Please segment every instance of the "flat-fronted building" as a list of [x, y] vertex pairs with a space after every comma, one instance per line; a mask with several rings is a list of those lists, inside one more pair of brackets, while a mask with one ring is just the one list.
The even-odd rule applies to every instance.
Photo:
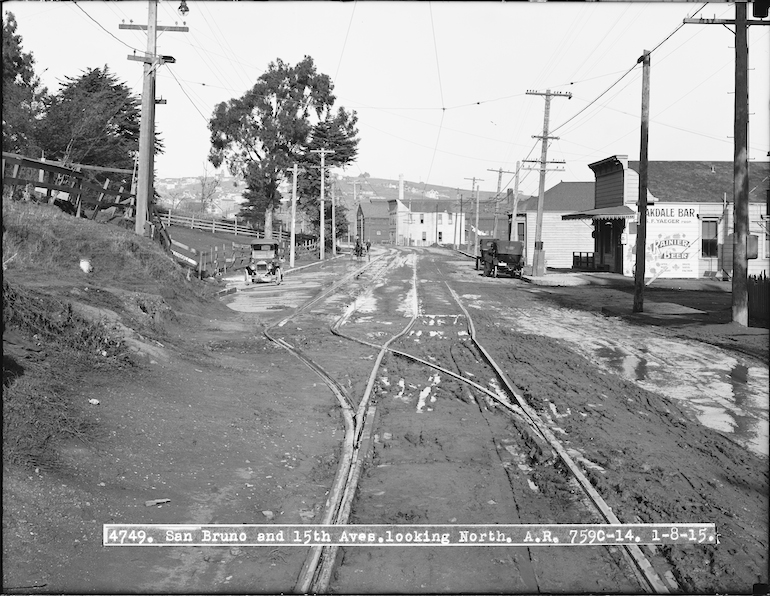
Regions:
[[[562, 216], [575, 211], [592, 207], [594, 199], [594, 182], [561, 182], [544, 192], [542, 228], [541, 233], [547, 268], [572, 268], [573, 252], [593, 251], [592, 226], [583, 221], [575, 220], [563, 220]], [[538, 197], [531, 197], [518, 203], [515, 231], [512, 227], [511, 214], [509, 214], [509, 229], [512, 239], [524, 242], [526, 263], [531, 266], [536, 235], [538, 202]]]
[[[733, 162], [675, 161], [649, 161], [648, 176], [645, 273], [647, 277], [682, 278], [716, 277], [725, 278], [732, 274], [734, 214], [733, 191]], [[638, 162], [629, 162], [626, 155], [617, 155], [589, 164], [596, 177], [594, 204], [591, 208], [564, 215], [563, 219], [591, 222], [594, 234], [593, 250], [583, 264], [633, 277], [635, 272], [639, 185]], [[770, 236], [767, 225], [770, 162], [750, 162], [749, 167], [749, 249], [756, 247], [755, 256], [748, 263], [748, 275], [767, 273], [770, 260]]]

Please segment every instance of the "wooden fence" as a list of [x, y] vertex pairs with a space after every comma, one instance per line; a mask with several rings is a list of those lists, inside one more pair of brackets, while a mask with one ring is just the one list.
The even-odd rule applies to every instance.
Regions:
[[[193, 214], [189, 215], [173, 214], [171, 211], [161, 210], [159, 214], [164, 224], [168, 227], [173, 225], [217, 233], [224, 233], [264, 239], [264, 235], [248, 226], [243, 223], [239, 224], [237, 218], [233, 220], [220, 219]], [[273, 232], [274, 241], [290, 241], [290, 232], [283, 230]]]
[[[78, 216], [85, 215], [94, 220], [101, 209], [121, 210], [126, 218], [132, 217], [135, 203], [135, 195], [121, 183], [125, 176], [119, 176], [121, 181], [115, 184], [108, 178], [101, 186], [87, 181], [84, 169], [130, 175], [132, 171], [113, 168], [102, 168], [94, 166], [81, 166], [71, 167], [60, 163], [34, 159], [11, 153], [2, 152], [2, 171], [3, 185], [10, 187], [13, 196], [18, 192], [19, 187], [23, 187], [25, 195], [30, 198], [41, 188], [45, 193], [45, 199], [50, 203], [66, 201], [68, 209]], [[66, 195], [66, 199], [61, 199], [61, 194]]]
[[[232, 242], [225, 242], [210, 246], [206, 250], [186, 245], [170, 238], [170, 252], [179, 262], [193, 270], [199, 278], [222, 274], [234, 270], [245, 267], [251, 256], [251, 243], [243, 244]], [[317, 249], [317, 242], [306, 242], [295, 247], [297, 256], [311, 253]], [[283, 242], [282, 252], [285, 259], [288, 249], [287, 242]], [[255, 239], [256, 243], [265, 239]]]
[[770, 286], [770, 280], [764, 273], [758, 276], [749, 276], [747, 280], [749, 317], [764, 320], [768, 320], [768, 298], [769, 300], [768, 290]]

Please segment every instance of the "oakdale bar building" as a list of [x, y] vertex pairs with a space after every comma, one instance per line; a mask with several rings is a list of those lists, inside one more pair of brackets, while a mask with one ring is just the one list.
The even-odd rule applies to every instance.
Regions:
[[[675, 161], [649, 161], [648, 166], [647, 222], [645, 275], [654, 278], [703, 278], [729, 279], [732, 273], [734, 204], [733, 199], [733, 162]], [[616, 155], [588, 165], [595, 174], [594, 209], [561, 215], [563, 220], [592, 220], [594, 252], [573, 252], [573, 269], [609, 271], [633, 277], [636, 263], [636, 243], [638, 216], [639, 162], [629, 162], [626, 155]], [[749, 165], [749, 208], [748, 275], [770, 274], [770, 234], [768, 230], [768, 207], [770, 162], [751, 161]]]

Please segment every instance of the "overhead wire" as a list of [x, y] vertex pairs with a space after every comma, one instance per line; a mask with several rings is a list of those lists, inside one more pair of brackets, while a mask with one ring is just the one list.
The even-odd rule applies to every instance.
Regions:
[[136, 48], [128, 44], [119, 38], [107, 29], [98, 21], [94, 18], [86, 11], [81, 7], [78, 0], [73, 0], [72, 3], [76, 7], [101, 29], [111, 37], [123, 45], [136, 52], [144, 53], [144, 51]]
[[[583, 108], [567, 120], [561, 124], [552, 129], [551, 132], [554, 132], [573, 120], [587, 109], [623, 80], [629, 73], [636, 69], [642, 59], [639, 59], [636, 63], [627, 70], [613, 83], [604, 91], [590, 102]], [[650, 54], [659, 48], [684, 26], [684, 22], [682, 22], [667, 36], [650, 51]], [[694, 12], [689, 18], [691, 18], [706, 7], [708, 3], [706, 3]]]
[[348, 39], [352, 25], [357, 3], [356, 0], [354, 0], [348, 25], [340, 54], [336, 71], [333, 79], [335, 83], [338, 81], [338, 77], [346, 47]]
[[198, 108], [190, 97], [187, 92], [177, 78], [173, 71], [169, 70], [170, 73], [179, 86], [182, 91], [187, 98], [196, 110], [200, 115], [204, 121], [208, 125], [209, 120]]

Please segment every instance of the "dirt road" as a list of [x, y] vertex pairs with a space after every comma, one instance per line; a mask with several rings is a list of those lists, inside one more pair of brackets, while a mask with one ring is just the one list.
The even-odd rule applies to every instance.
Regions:
[[[446, 250], [375, 252], [379, 265], [352, 278], [324, 300], [273, 331], [332, 374], [354, 401], [364, 394], [377, 350], [331, 334], [328, 327], [345, 314], [344, 331], [378, 346], [414, 316], [416, 323], [396, 347], [445, 364], [494, 391], [496, 380], [468, 344], [463, 317], [446, 286], [457, 292], [474, 320], [478, 334], [529, 403], [547, 423], [619, 519], [627, 523], [711, 522], [720, 534], [720, 544], [644, 548], [649, 561], [671, 589], [687, 593], [750, 592], [753, 584], [767, 582], [768, 509], [767, 432], [767, 361], [682, 336], [683, 330], [602, 315], [597, 305], [618, 293], [601, 287], [571, 291], [535, 286], [522, 280], [481, 278], [470, 261]], [[32, 475], [38, 492], [22, 501], [13, 500], [15, 477], [6, 478], [6, 504], [20, 521], [5, 529], [5, 587], [10, 592], [284, 592], [293, 590], [309, 549], [305, 547], [261, 548], [220, 547], [103, 548], [102, 523], [217, 523], [316, 524], [325, 512], [345, 430], [338, 402], [316, 374], [262, 334], [309, 298], [367, 264], [346, 258], [288, 274], [281, 287], [242, 288], [199, 318], [184, 317], [168, 324], [166, 342], [138, 354], [139, 367], [111, 377], [83, 380], [81, 399], [99, 399], [93, 415], [104, 432], [100, 444], [63, 446], [61, 467]], [[379, 369], [372, 399], [378, 411], [350, 523], [587, 523], [599, 521], [565, 469], [546, 452], [521, 420], [504, 415], [484, 393], [390, 354]], [[340, 593], [395, 592], [636, 593], [644, 588], [617, 547], [543, 547], [444, 547], [346, 548], [340, 551], [328, 591]], [[161, 505], [147, 506], [154, 499], [170, 499]]]

